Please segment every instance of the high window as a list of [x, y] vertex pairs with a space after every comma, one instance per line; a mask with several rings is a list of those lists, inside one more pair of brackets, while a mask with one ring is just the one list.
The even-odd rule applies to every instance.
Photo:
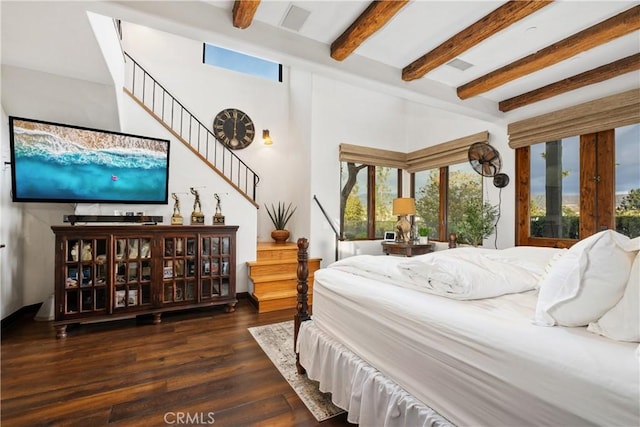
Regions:
[[282, 65], [277, 63], [266, 60], [205, 43], [203, 46], [203, 63], [235, 71], [260, 77], [280, 82], [282, 82]]

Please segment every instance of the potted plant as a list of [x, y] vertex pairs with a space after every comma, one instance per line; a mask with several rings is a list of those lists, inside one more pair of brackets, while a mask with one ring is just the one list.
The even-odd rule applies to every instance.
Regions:
[[481, 205], [472, 202], [465, 207], [463, 215], [463, 220], [460, 225], [458, 235], [466, 242], [476, 247], [487, 237], [494, 231], [497, 219], [497, 207], [493, 206], [486, 201]]
[[270, 208], [265, 204], [265, 207], [270, 218], [274, 226], [275, 230], [271, 232], [271, 237], [278, 243], [285, 243], [288, 239], [290, 235], [289, 231], [285, 227], [297, 208], [292, 206], [291, 202], [286, 208], [284, 202], [278, 202], [277, 208], [272, 204]]
[[429, 227], [425, 226], [422, 226], [418, 228], [419, 240], [420, 244], [427, 244], [428, 242], [428, 237], [431, 231]]

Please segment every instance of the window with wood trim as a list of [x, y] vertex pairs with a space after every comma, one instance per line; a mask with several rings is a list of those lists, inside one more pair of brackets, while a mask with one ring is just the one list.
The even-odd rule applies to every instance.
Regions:
[[465, 208], [471, 204], [481, 205], [483, 200], [482, 194], [483, 188], [482, 176], [475, 172], [469, 163], [465, 162], [430, 170], [416, 172], [413, 177], [413, 184], [412, 193], [416, 200], [416, 215], [414, 219], [417, 227], [427, 227], [429, 231], [429, 237], [434, 240], [447, 241], [450, 233], [459, 233], [459, 226], [462, 221]]
[[517, 222], [516, 245], [569, 247], [577, 241], [604, 229], [614, 229], [630, 237], [640, 236], [640, 125], [634, 124], [612, 129], [544, 142], [516, 149], [516, 212]]
[[347, 240], [382, 239], [385, 231], [394, 231], [398, 218], [392, 215], [392, 203], [394, 198], [400, 197], [402, 189], [402, 173], [401, 169], [348, 162], [341, 162], [341, 195], [340, 214], [341, 218], [340, 229], [341, 238]]

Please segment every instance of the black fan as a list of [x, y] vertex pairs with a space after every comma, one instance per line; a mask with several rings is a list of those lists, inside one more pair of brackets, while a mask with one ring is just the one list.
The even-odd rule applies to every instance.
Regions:
[[493, 177], [499, 173], [502, 165], [500, 155], [496, 149], [487, 143], [478, 142], [471, 145], [468, 151], [468, 159], [475, 171], [485, 177]]

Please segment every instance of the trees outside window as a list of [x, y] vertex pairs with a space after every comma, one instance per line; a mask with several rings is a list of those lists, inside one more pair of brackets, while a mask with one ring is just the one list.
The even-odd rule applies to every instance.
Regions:
[[416, 219], [418, 227], [427, 226], [430, 230], [429, 238], [446, 242], [450, 233], [460, 233], [465, 210], [470, 206], [478, 207], [482, 206], [482, 176], [476, 173], [467, 162], [446, 167], [424, 171], [416, 172], [414, 178], [414, 183], [416, 203]]
[[367, 239], [378, 239], [383, 237], [385, 231], [395, 230], [395, 225], [398, 218], [392, 215], [392, 200], [397, 197], [401, 190], [401, 170], [382, 166], [360, 165], [350, 162], [342, 162], [341, 169], [341, 198], [340, 202], [341, 214], [341, 238], [348, 240]]

